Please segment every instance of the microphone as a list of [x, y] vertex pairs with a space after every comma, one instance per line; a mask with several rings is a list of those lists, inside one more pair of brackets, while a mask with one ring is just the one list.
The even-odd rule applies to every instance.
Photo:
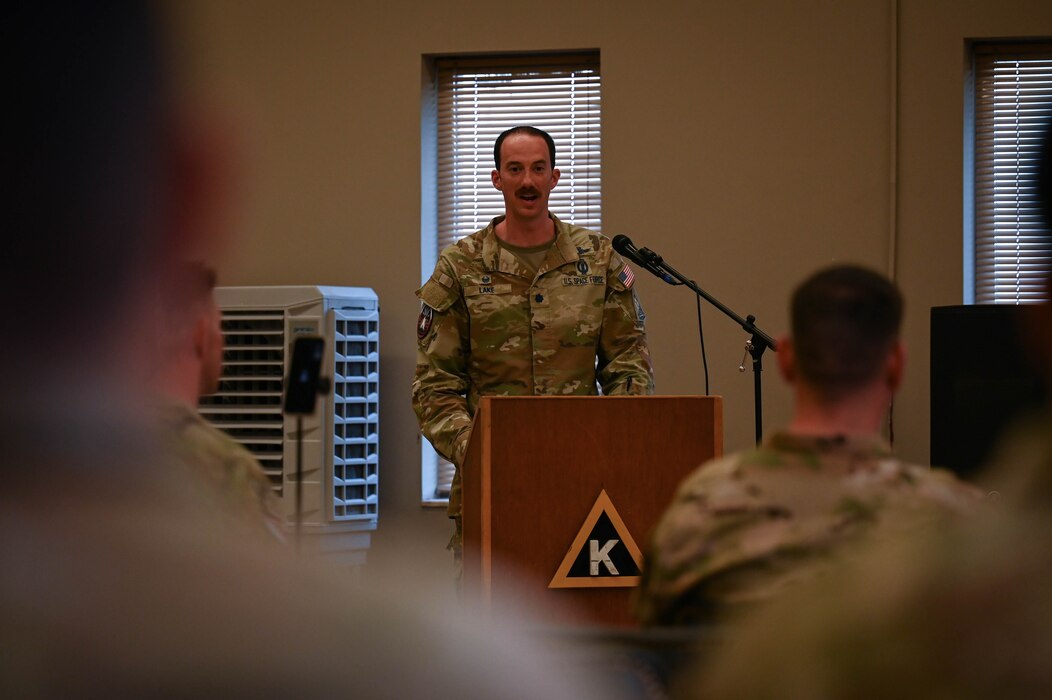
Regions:
[[671, 285], [679, 284], [664, 270], [660, 266], [661, 258], [646, 248], [640, 250], [634, 245], [630, 238], [622, 234], [618, 234], [612, 238], [612, 245], [617, 252]]

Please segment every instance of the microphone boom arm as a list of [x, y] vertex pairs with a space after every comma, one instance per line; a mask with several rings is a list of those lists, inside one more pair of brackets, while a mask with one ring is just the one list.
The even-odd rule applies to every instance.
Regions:
[[679, 281], [668, 283], [685, 285], [733, 320], [750, 336], [745, 347], [752, 360], [754, 379], [754, 407], [756, 444], [762, 441], [762, 393], [761, 378], [763, 353], [769, 348], [773, 351], [777, 351], [776, 342], [756, 325], [754, 315], [749, 315], [744, 319], [697, 285], [694, 281], [687, 278], [665, 262], [661, 256], [648, 248], [644, 247], [637, 250], [642, 265], [652, 272], [656, 269], [661, 271], [653, 273], [667, 281], [669, 277]]
[[648, 248], [644, 247], [639, 250], [640, 257], [644, 262], [657, 268], [667, 275], [672, 277], [688, 287], [737, 323], [748, 333], [754, 337], [753, 345], [758, 347], [760, 354], [768, 348], [777, 352], [776, 343], [771, 337], [756, 326], [754, 316], [749, 315], [744, 319], [702, 289], [692, 280], [688, 279], [665, 262], [661, 256]]

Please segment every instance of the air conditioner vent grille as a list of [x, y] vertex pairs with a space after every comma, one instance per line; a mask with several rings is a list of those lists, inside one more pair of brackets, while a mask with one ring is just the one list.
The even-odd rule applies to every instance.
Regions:
[[223, 309], [222, 328], [226, 345], [219, 391], [202, 399], [200, 411], [210, 422], [246, 447], [260, 463], [279, 496], [283, 494], [283, 430], [282, 399], [284, 364], [284, 313], [280, 311]]
[[334, 434], [333, 445], [333, 517], [337, 520], [373, 519], [377, 517], [378, 496], [379, 351], [378, 312], [374, 310], [333, 309], [335, 323], [333, 343]]
[[[376, 528], [378, 517], [379, 445], [379, 300], [370, 288], [315, 286], [217, 287], [216, 299], [222, 313], [225, 342], [224, 366], [219, 393], [202, 401], [201, 410], [207, 420], [249, 449], [261, 464], [282, 501], [282, 508], [291, 525], [294, 508], [296, 454], [302, 457], [304, 470], [303, 511], [309, 531], [353, 549], [361, 548], [360, 534]], [[318, 334], [325, 338], [325, 359], [321, 374], [331, 379], [331, 392], [320, 398], [314, 415], [305, 418], [302, 451], [295, 444], [297, 419], [283, 415], [284, 383], [294, 341], [300, 334]]]

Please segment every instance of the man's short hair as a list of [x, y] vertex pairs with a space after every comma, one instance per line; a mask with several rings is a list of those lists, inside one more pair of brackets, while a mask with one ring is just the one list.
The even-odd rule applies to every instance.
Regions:
[[535, 127], [526, 125], [521, 125], [509, 129], [503, 132], [497, 137], [494, 148], [494, 158], [496, 170], [500, 170], [501, 164], [500, 155], [502, 144], [508, 136], [515, 134], [522, 134], [535, 136], [543, 138], [547, 144], [549, 152], [550, 167], [554, 169], [555, 165], [555, 154], [556, 152], [554, 140], [548, 133]]
[[796, 289], [791, 299], [791, 324], [798, 371], [802, 379], [828, 399], [837, 399], [878, 376], [889, 352], [898, 339], [904, 305], [902, 295], [893, 283], [882, 275], [866, 268], [853, 265], [840, 265], [824, 269], [811, 276]]

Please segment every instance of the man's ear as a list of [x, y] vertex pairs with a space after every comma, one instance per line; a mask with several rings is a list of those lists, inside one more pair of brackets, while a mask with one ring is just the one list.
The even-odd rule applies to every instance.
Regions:
[[896, 340], [888, 354], [885, 373], [887, 385], [891, 392], [897, 392], [903, 382], [906, 360], [906, 350], [904, 345], [901, 340]]
[[195, 359], [203, 360], [206, 350], [206, 346], [209, 328], [208, 330], [209, 319], [203, 314], [199, 314], [194, 323], [192, 337], [192, 342]]
[[552, 188], [554, 188], [557, 184], [561, 175], [561, 171], [555, 167], [552, 171]]
[[491, 173], [491, 180], [496, 190], [502, 191], [502, 186], [501, 181], [500, 174], [498, 170], [494, 169]]
[[789, 336], [784, 336], [776, 340], [777, 351], [774, 353], [777, 359], [779, 372], [782, 377], [787, 383], [792, 384], [796, 381], [797, 372], [796, 368], [795, 349]]

